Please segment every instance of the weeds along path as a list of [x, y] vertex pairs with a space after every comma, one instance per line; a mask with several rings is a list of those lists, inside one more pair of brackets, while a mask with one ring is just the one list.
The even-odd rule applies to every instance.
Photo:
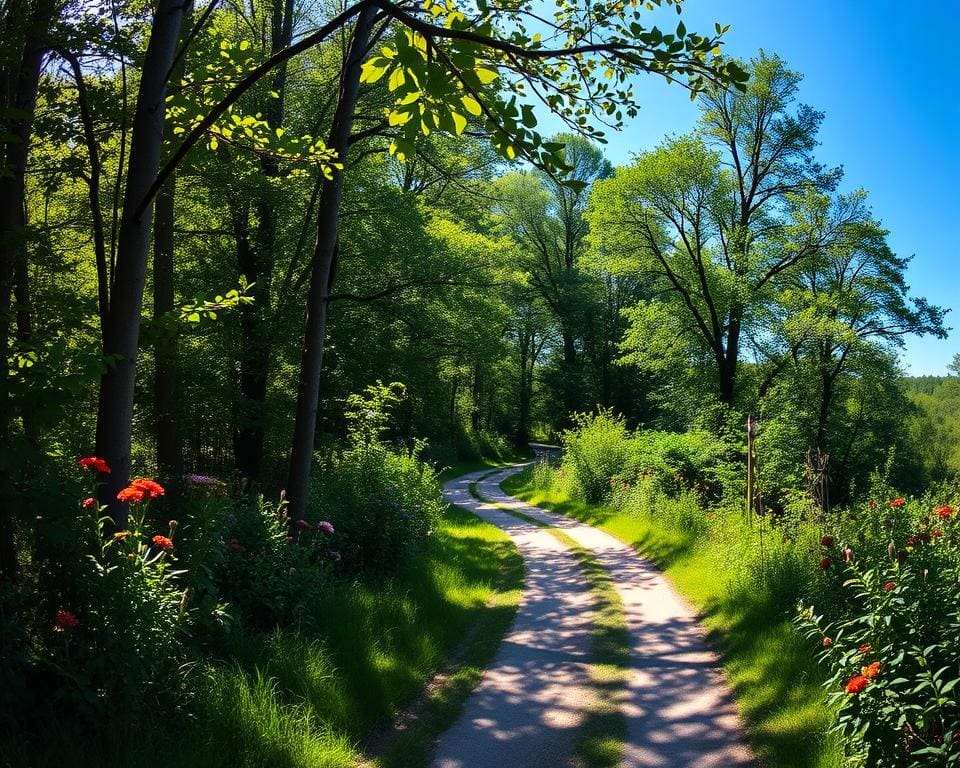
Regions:
[[[513, 538], [524, 559], [526, 571], [523, 594], [514, 624], [454, 726], [441, 737], [434, 757], [433, 768], [559, 768], [563, 766], [611, 764], [602, 758], [574, 754], [581, 728], [599, 693], [591, 683], [591, 635], [595, 612], [588, 581], [572, 552], [548, 528], [557, 529], [590, 553], [607, 572], [622, 603], [629, 636], [630, 654], [623, 689], [615, 696], [627, 724], [619, 765], [658, 768], [733, 768], [754, 764], [728, 686], [692, 610], [674, 592], [662, 574], [625, 544], [598, 529], [517, 500], [501, 490], [500, 483], [520, 467], [491, 472], [475, 472], [450, 481], [444, 487], [445, 498], [501, 528]], [[471, 495], [470, 484], [476, 482], [482, 502]]]

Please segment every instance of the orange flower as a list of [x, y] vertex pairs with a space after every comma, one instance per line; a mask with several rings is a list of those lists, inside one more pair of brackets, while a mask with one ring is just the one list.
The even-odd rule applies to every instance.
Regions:
[[856, 675], [848, 680], [845, 686], [845, 692], [849, 695], [854, 694], [858, 694], [864, 690], [869, 684], [869, 680], [862, 675]]
[[138, 503], [144, 500], [145, 492], [141, 489], [131, 484], [119, 491], [116, 496], [117, 500], [121, 502]]
[[947, 519], [951, 517], [954, 513], [953, 508], [947, 505], [942, 505], [935, 508], [935, 511], [940, 519]]
[[861, 644], [858, 649], [858, 653], [864, 655], [868, 654], [872, 651], [872, 647], [868, 644]]
[[155, 535], [152, 539], [153, 544], [158, 548], [168, 552], [173, 551], [174, 547], [173, 541], [168, 537], [161, 535]]
[[833, 641], [829, 636], [825, 636], [822, 641], [822, 647], [826, 649], [832, 647]]
[[132, 486], [141, 490], [147, 499], [152, 499], [165, 495], [165, 489], [159, 484], [152, 480], [144, 478], [136, 478], [131, 483]]
[[89, 456], [78, 459], [78, 463], [81, 468], [89, 470], [93, 470], [105, 474], [110, 474], [111, 470], [106, 461], [100, 457], [94, 456]]
[[889, 502], [889, 506], [892, 508], [897, 508], [904, 505], [906, 503], [904, 498], [900, 497]]
[[869, 665], [862, 668], [861, 672], [862, 676], [868, 680], [871, 680], [879, 674], [881, 667], [880, 662], [874, 662]]

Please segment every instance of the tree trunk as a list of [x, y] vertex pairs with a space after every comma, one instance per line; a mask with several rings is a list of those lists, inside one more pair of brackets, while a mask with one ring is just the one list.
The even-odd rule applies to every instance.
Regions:
[[739, 348], [742, 325], [742, 308], [735, 307], [731, 309], [728, 327], [726, 348], [723, 354], [719, 372], [719, 399], [722, 404], [729, 406], [734, 404], [736, 396], [736, 383], [739, 355]]
[[[287, 493], [290, 504], [290, 517], [295, 520], [302, 519], [306, 512], [318, 410], [327, 313], [333, 263], [338, 240], [339, 211], [343, 191], [344, 171], [334, 171], [333, 179], [324, 183], [318, 210], [317, 231], [307, 303], [303, 349]], [[361, 67], [371, 34], [376, 11], [373, 6], [365, 6], [358, 16], [349, 50], [344, 64], [336, 109], [327, 146], [336, 151], [342, 163], [346, 158], [359, 90]]]
[[162, 141], [165, 112], [166, 76], [172, 65], [185, 8], [183, 0], [159, 0], [145, 56], [132, 129], [122, 216], [108, 322], [104, 332], [104, 352], [110, 359], [110, 367], [102, 377], [98, 407], [96, 446], [98, 454], [106, 460], [113, 470], [100, 487], [100, 501], [105, 504], [118, 529], [126, 527], [127, 505], [117, 501], [116, 494], [128, 483], [130, 474], [134, 389], [143, 293], [150, 248], [152, 206], [148, 206], [139, 218], [134, 213], [145, 198], [157, 176]]
[[[6, 138], [3, 143], [2, 161], [3, 171], [0, 175], [0, 362], [4, 367], [0, 380], [0, 445], [10, 448], [13, 413], [6, 363], [10, 355], [10, 329], [15, 282], [18, 306], [18, 338], [29, 332], [29, 317], [21, 314], [28, 311], [25, 200], [25, 178], [39, 82], [47, 35], [57, 11], [57, 4], [51, 0], [40, 0], [23, 28], [23, 45], [17, 53], [4, 52], [11, 57], [4, 62], [2, 77], [5, 94], [0, 107], [17, 110], [2, 126]], [[0, 578], [15, 580], [19, 572], [15, 540], [14, 503], [9, 496], [12, 489], [9, 468], [0, 463]], [[11, 3], [3, 32], [12, 34], [14, 26], [20, 23], [26, 8]], [[15, 45], [15, 40], [7, 39], [5, 46]], [[25, 426], [30, 420], [29, 415], [25, 414]]]
[[[265, 437], [265, 405], [269, 374], [273, 351], [273, 336], [271, 332], [271, 289], [275, 256], [278, 214], [273, 184], [267, 183], [262, 186], [256, 205], [258, 225], [254, 242], [238, 246], [238, 270], [254, 285], [253, 304], [241, 308], [241, 326], [239, 360], [239, 398], [236, 411], [236, 426], [234, 434], [234, 456], [236, 469], [244, 477], [253, 482], [260, 481]], [[293, 26], [293, 0], [273, 0], [271, 32], [271, 56], [291, 44]], [[269, 97], [261, 110], [271, 128], [279, 128], [283, 122], [287, 66], [284, 62], [275, 72], [271, 87], [278, 97]], [[280, 174], [277, 160], [266, 155], [261, 161], [261, 171], [266, 179], [274, 179]]]
[[[176, 421], [178, 342], [176, 328], [167, 332], [166, 324], [161, 323], [155, 345], [154, 393], [156, 426], [156, 452], [158, 472], [163, 477], [181, 477], [183, 466]], [[158, 320], [175, 308], [174, 259], [174, 225], [175, 175], [171, 175], [158, 194], [155, 203], [153, 278], [154, 319]]]
[[572, 414], [584, 406], [580, 401], [580, 392], [575, 339], [572, 333], [564, 330], [562, 334], [564, 373], [563, 393], [564, 397], [565, 419], [569, 419]]
[[824, 453], [828, 453], [828, 423], [833, 394], [833, 378], [828, 372], [821, 375], [821, 395], [817, 427], [816, 444], [819, 450]]

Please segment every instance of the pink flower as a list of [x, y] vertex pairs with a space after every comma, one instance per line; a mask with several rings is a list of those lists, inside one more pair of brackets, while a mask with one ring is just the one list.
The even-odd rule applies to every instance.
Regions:
[[88, 497], [82, 502], [82, 506], [86, 509], [92, 507], [96, 504], [96, 499], [92, 497]]
[[311, 527], [310, 523], [305, 520], [301, 519], [297, 520], [296, 524], [300, 531], [304, 531], [309, 530]]
[[333, 525], [329, 522], [324, 520], [325, 521], [318, 521], [317, 528], [323, 532], [329, 535], [334, 534], [335, 530]]

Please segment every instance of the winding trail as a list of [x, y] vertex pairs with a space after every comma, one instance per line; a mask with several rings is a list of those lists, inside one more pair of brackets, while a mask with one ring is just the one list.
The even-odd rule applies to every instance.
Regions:
[[594, 611], [592, 594], [575, 558], [551, 532], [470, 496], [469, 485], [475, 481], [483, 497], [562, 531], [591, 552], [608, 572], [622, 600], [630, 636], [631, 658], [628, 683], [620, 699], [629, 730], [622, 766], [642, 768], [738, 768], [754, 765], [738, 716], [715, 654], [709, 648], [697, 619], [655, 567], [613, 536], [574, 520], [524, 503], [502, 492], [499, 483], [522, 467], [512, 467], [490, 474], [488, 470], [468, 474], [445, 483], [444, 498], [501, 528], [513, 539], [525, 561], [524, 591], [513, 626], [455, 724], [440, 738], [433, 761], [433, 768], [562, 768], [570, 763], [579, 728], [595, 696], [590, 677], [590, 643]]

